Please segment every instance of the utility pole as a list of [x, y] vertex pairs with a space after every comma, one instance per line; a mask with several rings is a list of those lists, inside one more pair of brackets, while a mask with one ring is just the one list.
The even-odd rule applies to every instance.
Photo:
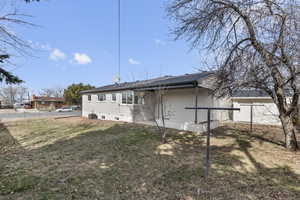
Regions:
[[120, 83], [121, 79], [121, 0], [118, 0], [118, 83]]

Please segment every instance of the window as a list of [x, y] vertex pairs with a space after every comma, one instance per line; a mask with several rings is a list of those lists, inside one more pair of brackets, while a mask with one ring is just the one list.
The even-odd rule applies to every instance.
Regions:
[[139, 104], [139, 96], [135, 96], [134, 99], [134, 104]]
[[144, 97], [139, 96], [135, 96], [134, 99], [134, 104], [144, 104]]
[[133, 92], [123, 92], [122, 95], [122, 104], [133, 104]]
[[133, 94], [132, 93], [128, 93], [127, 96], [127, 104], [133, 104]]
[[91, 101], [91, 95], [88, 95], [88, 101]]
[[122, 104], [127, 104], [127, 93], [122, 93]]
[[104, 94], [98, 94], [98, 101], [106, 101], [106, 95]]
[[112, 94], [112, 101], [115, 102], [116, 100], [116, 94]]

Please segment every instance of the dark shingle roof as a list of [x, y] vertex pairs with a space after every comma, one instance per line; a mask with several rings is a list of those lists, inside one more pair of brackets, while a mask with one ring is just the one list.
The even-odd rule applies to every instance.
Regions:
[[178, 76], [166, 76], [147, 80], [131, 82], [128, 82], [117, 84], [108, 85], [93, 89], [80, 92], [83, 94], [86, 93], [104, 92], [111, 91], [125, 90], [132, 89], [130, 90], [137, 89], [155, 87], [167, 86], [171, 86], [189, 84], [194, 84], [199, 80], [207, 77], [214, 74], [214, 72], [203, 72], [199, 73], [189, 74]]
[[32, 101], [37, 101], [41, 102], [39, 101], [52, 102], [64, 102], [64, 98], [49, 97], [43, 96], [33, 96], [32, 99]]
[[[243, 90], [238, 90], [234, 92], [233, 91], [232, 97], [268, 97], [269, 99], [270, 95], [269, 94], [262, 90], [255, 89], [251, 89], [247, 90], [245, 89]], [[287, 96], [291, 96], [292, 94], [290, 90], [285, 90], [285, 95]]]
[[232, 97], [270, 97], [265, 91], [259, 90], [238, 90], [234, 92], [233, 91]]

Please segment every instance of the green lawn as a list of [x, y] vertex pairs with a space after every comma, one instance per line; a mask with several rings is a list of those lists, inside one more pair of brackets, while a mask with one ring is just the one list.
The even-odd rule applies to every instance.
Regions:
[[229, 125], [215, 130], [212, 142], [212, 162], [211, 175], [207, 181], [203, 176], [203, 158], [205, 150], [205, 137], [194, 133], [168, 130], [168, 144], [161, 144], [155, 128], [141, 125], [112, 122], [91, 121], [76, 118], [72, 119], [52, 119], [12, 122], [0, 125], [0, 199], [66, 199], [141, 200], [187, 200], [210, 199], [291, 199], [300, 200], [300, 154], [286, 151], [282, 146], [280, 129], [275, 127], [255, 126], [255, 133], [249, 134], [247, 125]]

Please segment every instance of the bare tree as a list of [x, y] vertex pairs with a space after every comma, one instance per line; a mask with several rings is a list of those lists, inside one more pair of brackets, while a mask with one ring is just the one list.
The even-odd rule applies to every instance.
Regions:
[[54, 97], [61, 98], [65, 97], [64, 96], [64, 88], [57, 86], [59, 87], [55, 87], [53, 88], [54, 96]]
[[[300, 6], [300, 2], [295, 0], [175, 0], [168, 6], [168, 12], [170, 16], [178, 25], [174, 31], [177, 39], [184, 37], [192, 43], [193, 47], [206, 45], [206, 50], [215, 53], [217, 62], [217, 71], [218, 79], [217, 84], [218, 92], [223, 95], [231, 93], [239, 89], [259, 89], [264, 91], [271, 97], [278, 108], [285, 136], [286, 149], [299, 149], [296, 138], [296, 127], [293, 119], [298, 115], [297, 103], [299, 98], [300, 86]], [[291, 96], [291, 101], [286, 100]]]
[[[154, 121], [159, 132], [161, 137], [161, 141], [162, 143], [166, 143], [166, 134], [165, 115], [165, 111], [164, 100], [164, 96], [165, 90], [161, 89], [159, 89], [154, 92], [154, 103], [152, 106], [152, 108], [150, 113], [152, 116], [152, 121]], [[150, 104], [149, 106], [151, 106]]]
[[40, 95], [43, 96], [51, 97], [62, 98], [64, 95], [64, 89], [60, 87], [56, 87], [52, 88], [45, 88], [40, 91]]
[[48, 97], [52, 97], [53, 95], [53, 90], [52, 89], [44, 88], [45, 89], [41, 89], [41, 92], [40, 90], [39, 95]]
[[135, 110], [136, 114], [141, 114], [141, 112], [146, 113], [150, 116], [146, 118], [148, 122], [148, 120], [153, 122], [157, 128], [161, 138], [161, 143], [165, 143], [167, 142], [166, 137], [166, 126], [165, 121], [166, 117], [164, 101], [164, 95], [166, 91], [161, 87], [154, 91], [149, 92], [145, 92], [142, 98], [145, 100], [144, 104], [138, 104], [140, 108]]
[[[24, 82], [16, 76], [8, 69], [11, 64], [9, 60], [12, 56], [21, 55], [30, 55], [31, 48], [30, 44], [26, 41], [20, 38], [13, 29], [16, 25], [21, 26], [29, 26], [31, 27], [35, 25], [24, 20], [30, 16], [18, 13], [15, 8], [9, 8], [11, 7], [5, 9], [1, 7], [0, 18], [0, 82], [5, 82], [9, 84], [15, 84]], [[5, 6], [5, 2], [0, 2], [3, 3]], [[6, 5], [11, 5], [10, 3]]]
[[29, 101], [30, 99], [29, 91], [28, 88], [27, 88], [24, 86], [18, 86], [16, 87], [17, 91], [17, 101], [21, 103], [24, 103], [25, 100]]
[[0, 92], [0, 96], [2, 100], [3, 104], [7, 104], [12, 105], [17, 102], [16, 101], [17, 90], [16, 88], [12, 86], [7, 86], [9, 87], [5, 87], [1, 88]]
[[13, 86], [9, 85], [9, 86], [1, 88], [0, 91], [0, 97], [2, 100], [4, 104], [6, 104], [13, 105], [13, 104], [18, 102], [19, 103], [23, 103], [25, 99], [26, 100], [30, 100], [28, 98], [28, 88], [27, 88], [24, 86]]

